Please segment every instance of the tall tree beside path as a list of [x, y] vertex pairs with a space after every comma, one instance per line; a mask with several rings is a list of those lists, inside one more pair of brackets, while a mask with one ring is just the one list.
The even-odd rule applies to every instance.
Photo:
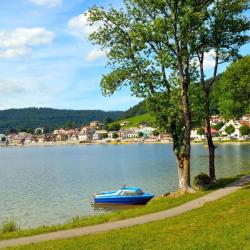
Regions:
[[[177, 102], [173, 105], [180, 107], [180, 114], [182, 122], [175, 128], [171, 128], [176, 132], [173, 138], [178, 137], [178, 154], [178, 168], [180, 188], [184, 191], [191, 191], [190, 178], [190, 151], [191, 113], [189, 95], [190, 84], [195, 78], [196, 74], [194, 64], [194, 50], [196, 38], [192, 33], [200, 25], [202, 16], [201, 12], [203, 8], [207, 7], [207, 4], [202, 1], [198, 2], [194, 0], [185, 1], [175, 0], [160, 0], [156, 1], [150, 0], [124, 0], [124, 8], [119, 10], [112, 8], [105, 10], [102, 8], [95, 7], [89, 10], [88, 14], [91, 25], [101, 24], [97, 30], [90, 35], [90, 39], [95, 44], [100, 45], [102, 49], [106, 51], [108, 59], [108, 64], [111, 71], [102, 78], [101, 85], [104, 95], [110, 95], [124, 86], [129, 86], [133, 94], [138, 97], [147, 98], [152, 98], [156, 101], [171, 97], [172, 90], [176, 93]], [[154, 111], [161, 113], [161, 105], [156, 105], [158, 109]], [[176, 133], [179, 129], [183, 133]]]
[[[197, 41], [195, 48], [197, 59], [196, 61], [199, 68], [200, 81], [203, 86], [205, 100], [204, 105], [205, 115], [205, 119], [207, 134], [206, 132], [209, 154], [209, 170], [211, 180], [216, 180], [215, 165], [215, 148], [212, 137], [210, 121], [211, 111], [211, 94], [214, 84], [218, 78], [218, 68], [220, 64], [233, 60], [239, 56], [239, 48], [250, 40], [246, 33], [249, 28], [250, 23], [244, 13], [248, 8], [248, 0], [221, 0], [219, 1], [207, 1], [210, 2], [207, 9], [203, 9], [203, 18], [199, 19], [202, 22], [197, 31], [192, 34], [197, 37]], [[211, 79], [206, 78], [205, 71], [206, 64], [205, 62], [206, 58], [209, 54], [213, 63], [212, 75], [207, 76]], [[221, 95], [225, 102], [230, 102], [228, 98], [228, 92], [234, 92], [238, 87], [236, 83], [235, 87], [230, 88], [229, 86], [225, 89]], [[246, 99], [242, 100], [241, 101], [246, 103]], [[239, 75], [236, 71], [235, 75]]]

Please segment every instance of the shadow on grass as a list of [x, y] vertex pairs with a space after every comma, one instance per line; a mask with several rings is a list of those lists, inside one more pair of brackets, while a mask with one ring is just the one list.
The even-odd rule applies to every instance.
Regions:
[[[210, 185], [210, 186], [203, 190], [206, 191], [217, 190], [217, 189], [226, 187], [226, 186], [230, 187], [237, 186], [243, 186], [250, 182], [250, 172], [245, 172], [247, 173], [238, 174], [240, 175], [230, 177], [226, 177], [219, 179], [214, 183]], [[246, 176], [245, 181], [240, 181], [240, 178], [244, 176]]]

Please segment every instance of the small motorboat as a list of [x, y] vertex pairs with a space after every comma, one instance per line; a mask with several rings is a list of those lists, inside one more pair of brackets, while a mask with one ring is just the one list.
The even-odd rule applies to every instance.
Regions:
[[120, 189], [115, 191], [106, 192], [102, 192], [94, 195], [94, 202], [96, 203], [109, 204], [120, 204], [139, 205], [144, 205], [151, 200], [154, 196], [154, 195], [149, 193], [145, 193], [138, 187], [130, 187], [124, 186]]

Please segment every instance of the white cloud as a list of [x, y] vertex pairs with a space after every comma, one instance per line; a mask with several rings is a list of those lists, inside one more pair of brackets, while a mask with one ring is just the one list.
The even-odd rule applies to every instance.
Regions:
[[51, 43], [55, 37], [54, 33], [43, 28], [37, 27], [39, 28], [18, 28], [13, 31], [0, 31], [0, 57], [7, 58], [23, 56], [28, 54], [31, 52], [31, 48], [36, 46], [45, 45]]
[[204, 58], [204, 67], [207, 71], [207, 69], [212, 69], [214, 67], [215, 63], [215, 54], [214, 50], [212, 50], [207, 53], [205, 53]]
[[97, 30], [100, 25], [101, 24], [98, 24], [90, 26], [88, 21], [89, 13], [87, 12], [88, 13], [83, 13], [77, 16], [71, 18], [68, 22], [68, 27], [73, 35], [81, 37], [83, 37], [87, 36], [93, 32]]
[[8, 95], [11, 94], [22, 93], [25, 89], [21, 86], [19, 86], [21, 85], [12, 81], [6, 80], [4, 80], [0, 79], [0, 96], [2, 96], [8, 94]]
[[62, 4], [62, 0], [28, 0], [31, 2], [39, 6], [55, 7], [60, 5]]
[[86, 57], [86, 60], [89, 61], [93, 61], [99, 58], [103, 57], [107, 56], [106, 55], [105, 51], [103, 51], [99, 49], [94, 49], [88, 53]]

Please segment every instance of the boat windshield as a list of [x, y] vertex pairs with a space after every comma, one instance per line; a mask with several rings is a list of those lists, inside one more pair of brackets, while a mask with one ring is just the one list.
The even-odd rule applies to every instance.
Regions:
[[118, 195], [125, 196], [134, 196], [143, 195], [144, 194], [142, 190], [121, 190], [120, 194]]

